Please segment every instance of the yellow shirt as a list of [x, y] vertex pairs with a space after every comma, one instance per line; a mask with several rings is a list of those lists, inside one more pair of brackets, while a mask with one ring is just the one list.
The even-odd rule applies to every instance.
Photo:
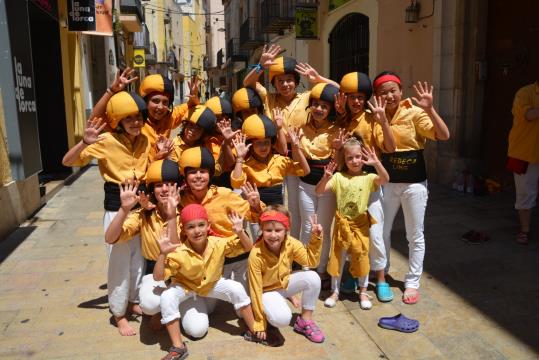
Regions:
[[222, 276], [223, 268], [225, 257], [235, 257], [244, 253], [245, 251], [238, 237], [234, 236], [224, 238], [209, 236], [206, 250], [204, 256], [202, 256], [195, 252], [188, 241], [184, 243], [173, 252], [168, 255], [165, 261], [165, 280], [172, 277], [172, 282], [180, 284], [185, 290], [192, 291], [202, 296], [206, 295], [214, 287], [216, 283]]
[[[396, 152], [416, 150], [424, 149], [426, 139], [436, 140], [434, 126], [428, 114], [422, 109], [413, 105], [410, 99], [406, 99], [401, 101], [397, 110], [393, 117], [389, 122], [390, 127], [394, 136], [396, 145]], [[375, 123], [375, 138], [377, 146], [384, 152], [388, 152], [383, 147], [384, 140], [381, 125]]]
[[187, 145], [183, 140], [179, 134], [173, 139], [173, 150], [170, 155], [169, 158], [170, 160], [178, 162], [183, 152], [184, 151], [192, 146]]
[[323, 160], [332, 156], [334, 151], [332, 147], [333, 140], [337, 138], [339, 134], [339, 127], [327, 121], [319, 128], [315, 128], [312, 124], [312, 122], [307, 123], [302, 127], [304, 135], [301, 139], [301, 144], [305, 155], [307, 159], [316, 160]]
[[303, 176], [304, 172], [299, 163], [287, 157], [276, 154], [274, 154], [267, 163], [260, 162], [251, 156], [245, 162], [242, 167], [242, 175], [238, 178], [233, 178], [233, 171], [231, 174], [231, 181], [232, 187], [236, 189], [239, 188], [248, 181], [256, 184], [257, 187], [271, 187], [283, 183], [284, 177], [290, 175], [299, 176]]
[[[258, 218], [258, 214], [251, 212], [250, 204], [238, 194], [227, 188], [211, 185], [207, 193], [201, 203], [197, 202], [193, 194], [188, 190], [182, 193], [181, 200], [182, 208], [193, 203], [202, 205], [206, 210], [208, 214], [212, 229], [218, 234], [222, 236], [231, 236], [235, 233], [232, 230], [232, 223], [228, 217], [229, 211], [233, 210], [248, 221], [253, 222], [257, 222]], [[265, 204], [261, 203], [263, 209]]]
[[88, 146], [79, 154], [79, 158], [73, 166], [81, 166], [93, 158], [97, 159], [101, 175], [106, 182], [121, 183], [126, 179], [134, 177], [139, 180], [144, 180], [149, 161], [149, 156], [151, 145], [146, 136], [142, 134], [136, 137], [134, 144], [123, 134], [112, 132], [106, 132], [101, 134], [102, 140]]
[[534, 83], [523, 87], [516, 93], [512, 108], [513, 118], [513, 125], [509, 134], [509, 141], [508, 156], [533, 163], [539, 163], [539, 119], [528, 121], [525, 117], [526, 112], [531, 108], [539, 108], [539, 82]]
[[378, 174], [367, 173], [357, 176], [352, 176], [346, 173], [336, 172], [328, 182], [329, 186], [336, 196], [337, 209], [341, 215], [349, 219], [355, 219], [367, 212], [370, 193], [376, 190], [377, 186], [374, 181]]
[[212, 136], [206, 137], [204, 140], [204, 147], [208, 148], [211, 152], [217, 164], [221, 151], [221, 148], [223, 144], [225, 138], [221, 135], [214, 135]]
[[[122, 226], [122, 230], [118, 242], [125, 242], [131, 240], [136, 234], [140, 233], [141, 241], [142, 255], [145, 259], [156, 260], [160, 252], [159, 246], [157, 241], [161, 235], [162, 230], [167, 228], [167, 221], [160, 216], [158, 210], [147, 211], [141, 208], [129, 213]], [[181, 221], [179, 216], [179, 212], [177, 212], [177, 227], [178, 234], [180, 237], [181, 229]]]
[[305, 246], [298, 240], [290, 236], [283, 242], [279, 256], [275, 256], [271, 251], [267, 249], [263, 240], [258, 241], [251, 250], [248, 261], [248, 271], [249, 287], [255, 321], [254, 326], [254, 331], [265, 331], [266, 327], [266, 317], [263, 310], [262, 296], [263, 292], [287, 288], [293, 260], [303, 266], [314, 267], [318, 265], [322, 243], [322, 238], [313, 234], [309, 243]]
[[294, 98], [290, 102], [286, 102], [282, 97], [275, 93], [268, 93], [266, 99], [266, 107], [271, 115], [273, 119], [273, 108], [279, 108], [282, 110], [284, 117], [284, 127], [294, 127], [301, 128], [307, 121], [307, 109], [309, 105], [310, 90], [302, 93], [296, 93]]
[[169, 138], [171, 133], [171, 130], [177, 128], [181, 123], [185, 117], [188, 112], [188, 108], [187, 104], [183, 104], [174, 107], [172, 113], [170, 114], [160, 121], [154, 122], [149, 118], [147, 120], [142, 130], [142, 134], [146, 135], [152, 147], [151, 155], [152, 159], [155, 155], [156, 150], [155, 146], [157, 139], [159, 135], [163, 135], [164, 137]]
[[350, 116], [348, 121], [341, 125], [342, 128], [346, 129], [348, 133], [352, 134], [356, 134], [360, 136], [364, 144], [369, 147], [373, 147], [377, 150], [377, 145], [374, 138], [374, 126], [376, 122], [373, 115], [370, 111], [364, 111], [351, 117]]

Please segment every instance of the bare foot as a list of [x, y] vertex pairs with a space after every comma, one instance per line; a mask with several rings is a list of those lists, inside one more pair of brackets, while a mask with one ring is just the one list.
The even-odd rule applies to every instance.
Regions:
[[299, 308], [300, 306], [300, 300], [297, 294], [289, 297], [288, 299], [292, 304], [294, 308]]
[[129, 303], [128, 310], [131, 314], [139, 315], [143, 315], [143, 312], [139, 304], [135, 303]]
[[152, 330], [156, 331], [160, 330], [163, 326], [161, 322], [161, 314], [159, 313], [152, 316], [151, 315], [150, 322], [150, 326]]
[[406, 288], [404, 292], [402, 297], [402, 301], [406, 304], [412, 305], [417, 303], [420, 299], [420, 295], [418, 290], [413, 288]]
[[114, 316], [120, 335], [125, 336], [132, 336], [136, 335], [136, 331], [130, 326], [126, 318], [122, 316], [123, 317], [118, 317]]

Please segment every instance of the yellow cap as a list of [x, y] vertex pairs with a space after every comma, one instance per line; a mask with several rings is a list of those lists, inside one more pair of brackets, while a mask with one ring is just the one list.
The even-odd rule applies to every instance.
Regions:
[[246, 110], [252, 108], [257, 108], [262, 105], [261, 99], [257, 92], [251, 88], [248, 87], [239, 89], [235, 92], [232, 98], [232, 103], [234, 111], [237, 112], [242, 110]]
[[206, 132], [210, 132], [214, 129], [216, 122], [216, 117], [214, 113], [210, 109], [205, 106], [201, 105], [197, 105], [197, 106], [190, 108], [188, 112], [187, 120], [203, 128]]
[[365, 93], [367, 100], [371, 97], [373, 91], [371, 82], [369, 78], [366, 74], [359, 72], [352, 72], [343, 76], [340, 83], [340, 90], [344, 93], [355, 93], [359, 92], [361, 93]]
[[215, 170], [215, 161], [213, 156], [211, 152], [207, 148], [198, 146], [186, 149], [182, 153], [179, 160], [180, 172], [183, 175], [185, 175], [185, 168], [194, 168], [196, 169], [200, 168], [209, 170], [210, 174], [213, 174]]
[[156, 92], [160, 93], [164, 93], [170, 100], [172, 102], [174, 98], [174, 87], [172, 81], [160, 74], [154, 74], [145, 77], [141, 83], [139, 88], [139, 92], [140, 96], [145, 97], [152, 93]]
[[129, 93], [125, 91], [120, 91], [112, 96], [107, 103], [106, 112], [109, 122], [110, 127], [114, 129], [117, 127], [121, 120], [129, 116], [142, 113], [144, 121], [147, 117], [147, 110], [145, 101], [136, 93]]
[[297, 74], [295, 68], [297, 64], [296, 59], [289, 57], [279, 57], [274, 60], [274, 64], [270, 65], [269, 72], [269, 79], [271, 83], [276, 75], [287, 74]]
[[330, 102], [332, 105], [335, 100], [335, 95], [339, 94], [339, 90], [336, 86], [326, 83], [318, 83], [311, 89], [310, 94], [310, 99], [318, 99]]
[[163, 182], [174, 182], [178, 183], [180, 180], [180, 175], [178, 163], [174, 161], [167, 159], [159, 160], [152, 162], [147, 171], [146, 176], [146, 184], [148, 185]]
[[211, 98], [204, 104], [207, 108], [208, 108], [217, 116], [226, 115], [230, 117], [233, 115], [233, 111], [231, 103], [227, 100], [216, 96]]
[[246, 118], [242, 125], [242, 132], [246, 135], [248, 139], [258, 139], [271, 138], [277, 136], [277, 130], [275, 124], [266, 116], [262, 114], [253, 114]]

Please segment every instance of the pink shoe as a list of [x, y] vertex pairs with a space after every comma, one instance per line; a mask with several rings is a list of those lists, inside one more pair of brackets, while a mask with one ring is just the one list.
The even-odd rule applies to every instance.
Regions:
[[311, 341], [317, 343], [321, 343], [326, 339], [323, 333], [313, 320], [304, 321], [301, 317], [302, 316], [298, 316], [294, 325], [294, 330], [298, 333], [302, 334], [307, 337]]

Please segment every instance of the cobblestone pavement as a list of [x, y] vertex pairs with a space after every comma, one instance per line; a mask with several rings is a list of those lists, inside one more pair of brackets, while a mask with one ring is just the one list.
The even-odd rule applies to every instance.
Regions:
[[[228, 305], [220, 305], [211, 318], [211, 328], [205, 339], [188, 342], [191, 359], [451, 359], [539, 359], [539, 353], [539, 215], [535, 213], [530, 246], [520, 246], [515, 243], [516, 219], [510, 194], [503, 193], [484, 197], [472, 197], [431, 185], [426, 224], [427, 250], [420, 302], [415, 307], [400, 302], [407, 254], [402, 215], [398, 216], [393, 235], [391, 281], [396, 297], [392, 303], [383, 304], [375, 300], [371, 311], [360, 310], [356, 297], [345, 299], [332, 309], [324, 308], [322, 300], [317, 304], [316, 319], [328, 338], [320, 345], [311, 343], [288, 328], [281, 331], [286, 340], [281, 348], [268, 348], [243, 341], [240, 335], [243, 328]], [[106, 257], [102, 233], [102, 183], [96, 167], [91, 167], [76, 180], [66, 186], [31, 219], [0, 243], [0, 359], [158, 359], [170, 345], [165, 330], [155, 333], [149, 329], [146, 318], [133, 318], [131, 322], [140, 332], [134, 337], [120, 337], [111, 322], [106, 295]], [[408, 334], [380, 329], [377, 325], [378, 317], [394, 315], [401, 312], [421, 322], [419, 332]], [[461, 235], [471, 229], [486, 233], [491, 239], [482, 245], [471, 245], [461, 241]]]

